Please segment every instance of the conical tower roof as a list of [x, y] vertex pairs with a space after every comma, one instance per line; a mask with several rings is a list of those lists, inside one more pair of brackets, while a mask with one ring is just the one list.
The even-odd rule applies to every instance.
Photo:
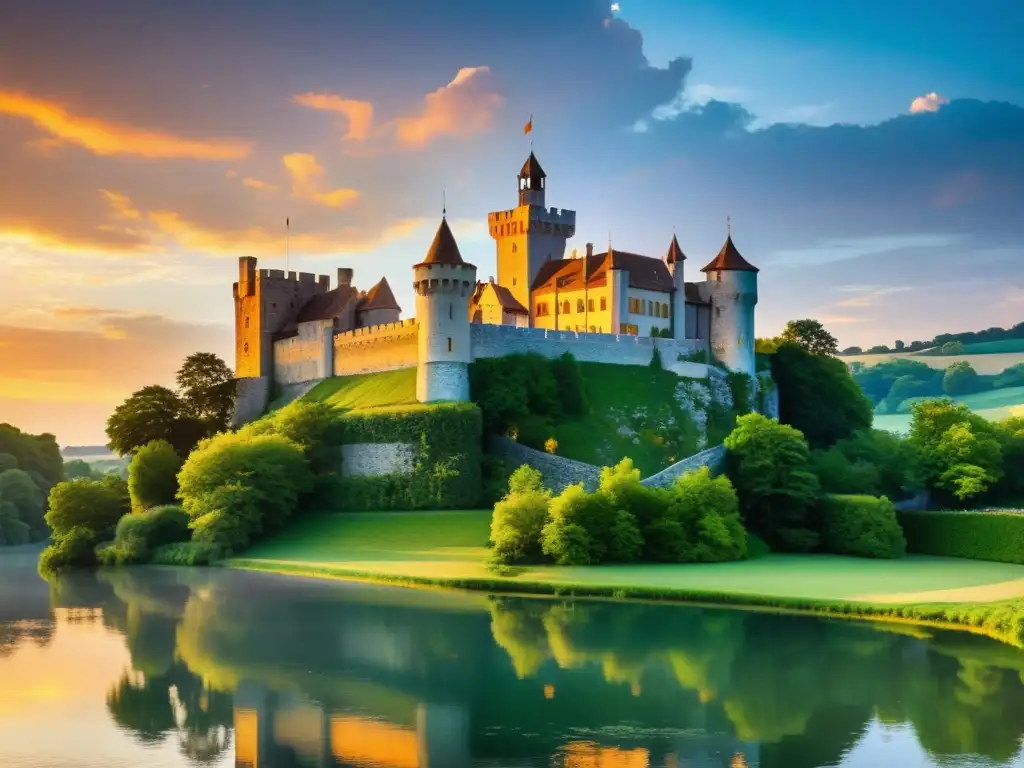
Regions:
[[519, 178], [528, 178], [535, 179], [546, 178], [546, 174], [539, 163], [533, 151], [531, 151], [519, 174]]
[[665, 260], [666, 264], [672, 264], [684, 261], [686, 257], [681, 248], [675, 235], [674, 234], [666, 255]]
[[368, 291], [360, 308], [363, 312], [367, 310], [382, 309], [401, 310], [386, 278], [382, 276], [382, 279]]
[[750, 264], [739, 252], [729, 235], [725, 243], [715, 258], [703, 268], [701, 272], [722, 271], [746, 271], [759, 272], [759, 269]]
[[443, 217], [426, 256], [420, 264], [437, 264], [460, 265], [465, 263], [462, 257], [455, 239], [445, 217]]

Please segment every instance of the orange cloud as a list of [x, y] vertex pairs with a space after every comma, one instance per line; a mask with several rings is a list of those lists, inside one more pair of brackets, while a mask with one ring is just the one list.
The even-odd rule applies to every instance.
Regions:
[[944, 105], [949, 103], [950, 99], [935, 92], [934, 92], [915, 98], [910, 105], [910, 112], [916, 114], [924, 112], [936, 112]]
[[344, 188], [323, 192], [318, 189], [320, 180], [324, 174], [324, 170], [313, 155], [304, 153], [293, 153], [283, 157], [283, 162], [292, 178], [292, 196], [329, 207], [342, 208], [356, 201], [360, 195], [357, 190]]
[[483, 66], [461, 68], [451, 83], [425, 96], [423, 110], [417, 115], [400, 118], [396, 121], [397, 134], [400, 144], [408, 148], [421, 149], [436, 138], [443, 136], [467, 137], [487, 130], [492, 126], [494, 112], [503, 104], [503, 98], [492, 89], [490, 68]]
[[140, 220], [142, 217], [141, 213], [134, 207], [128, 197], [120, 193], [109, 191], [101, 188], [99, 192], [107, 199], [118, 218], [136, 220]]
[[292, 101], [297, 104], [321, 111], [326, 111], [341, 114], [347, 119], [348, 124], [344, 139], [354, 141], [364, 141], [368, 138], [372, 124], [374, 108], [372, 103], [358, 100], [348, 99], [338, 95], [327, 93], [315, 93], [310, 92], [294, 96]]
[[[128, 155], [154, 159], [169, 159], [176, 158], [219, 161], [233, 160], [245, 157], [251, 152], [251, 142], [237, 140], [208, 140], [190, 139], [155, 130], [108, 122], [99, 119], [72, 114], [59, 104], [14, 91], [0, 91], [0, 113], [28, 120], [60, 143], [80, 146], [97, 155], [105, 156]], [[52, 142], [42, 145], [52, 150]]]
[[275, 191], [279, 189], [279, 186], [271, 184], [255, 178], [246, 177], [241, 181], [245, 186], [253, 189], [265, 191]]

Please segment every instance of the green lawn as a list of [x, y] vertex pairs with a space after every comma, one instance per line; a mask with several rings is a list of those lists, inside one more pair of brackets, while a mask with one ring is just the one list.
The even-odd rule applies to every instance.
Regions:
[[[589, 410], [585, 418], [565, 420], [554, 428], [553, 435], [558, 442], [557, 455], [600, 466], [613, 465], [627, 455], [644, 476], [654, 474], [676, 461], [696, 453], [697, 429], [675, 399], [677, 387], [683, 380], [671, 372], [647, 367], [592, 363], [580, 363]], [[714, 423], [709, 426], [708, 446], [720, 443], [728, 429], [723, 425]], [[673, 425], [682, 425], [682, 430], [674, 431]]]
[[626, 587], [814, 600], [854, 600], [869, 595], [892, 595], [990, 585], [1024, 579], [1024, 566], [962, 559], [915, 556], [893, 561], [821, 555], [770, 555], [756, 560], [716, 564], [617, 565], [568, 567], [538, 566], [525, 568], [514, 577], [501, 578], [485, 569], [490, 511], [483, 511], [334, 514], [303, 519], [272, 541], [255, 547], [233, 564], [271, 570], [314, 571], [327, 576], [352, 574], [390, 578], [504, 581], [511, 590], [517, 582], [542, 582], [553, 585], [577, 585], [587, 587]]
[[416, 404], [416, 368], [410, 368], [393, 371], [330, 378], [319, 383], [305, 395], [304, 399], [320, 400], [325, 401], [340, 409], [352, 410], [390, 406]]

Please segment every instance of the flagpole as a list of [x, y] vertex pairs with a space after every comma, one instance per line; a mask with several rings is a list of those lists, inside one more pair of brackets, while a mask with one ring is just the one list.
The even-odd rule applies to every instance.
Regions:
[[286, 274], [290, 269], [290, 217], [286, 217]]

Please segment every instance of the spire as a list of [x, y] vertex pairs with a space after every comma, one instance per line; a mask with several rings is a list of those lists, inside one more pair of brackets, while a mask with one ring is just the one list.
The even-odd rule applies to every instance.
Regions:
[[674, 233], [664, 261], [669, 265], [684, 261], [686, 257], [679, 244], [675, 234]]
[[386, 309], [401, 310], [385, 276], [367, 292], [363, 303], [360, 309], [364, 311], [376, 309]]
[[540, 165], [532, 149], [519, 174], [519, 178], [541, 179], [546, 178], [546, 174]]
[[460, 265], [465, 263], [462, 258], [457, 244], [445, 217], [443, 217], [425, 258], [420, 264], [439, 264]]
[[740, 253], [734, 244], [731, 237], [731, 216], [728, 221], [729, 234], [725, 243], [715, 258], [700, 271], [707, 273], [713, 271], [746, 271], [759, 272], [759, 269], [750, 264]]

